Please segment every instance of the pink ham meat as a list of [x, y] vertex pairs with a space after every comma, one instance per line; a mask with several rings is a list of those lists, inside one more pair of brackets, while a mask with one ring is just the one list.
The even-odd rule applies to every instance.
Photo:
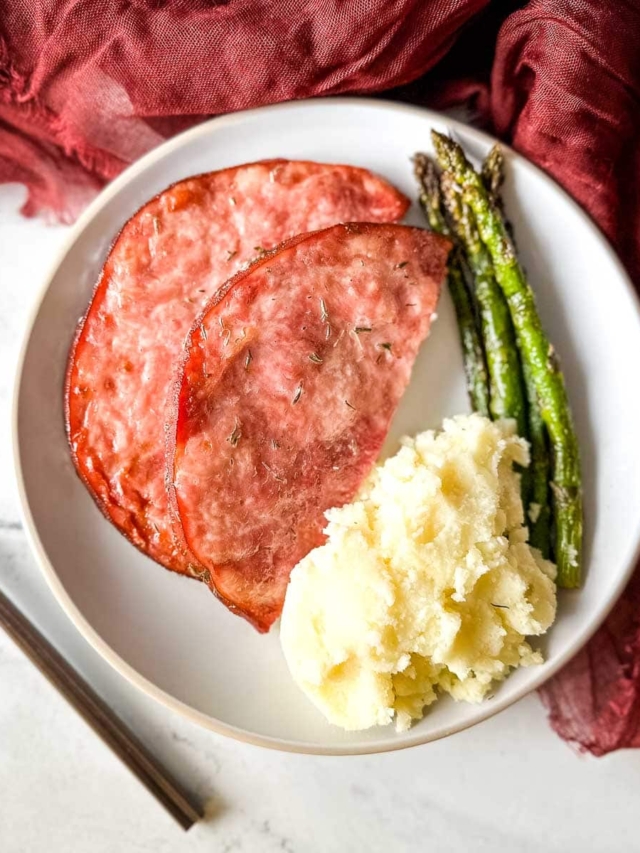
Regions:
[[66, 393], [68, 434], [77, 470], [106, 516], [140, 549], [171, 570], [201, 576], [203, 571], [186, 552], [180, 536], [174, 536], [165, 485], [165, 459], [166, 401], [186, 335], [196, 316], [218, 288], [253, 257], [298, 233], [354, 219], [388, 222], [402, 218], [409, 202], [389, 184], [365, 170], [347, 166], [276, 160], [245, 165], [184, 180], [155, 197], [129, 220], [114, 243], [71, 354]]
[[409, 380], [418, 347], [427, 334], [445, 272], [449, 241], [426, 231], [398, 225], [349, 224], [296, 238], [231, 281], [195, 324], [187, 340], [187, 354], [177, 395], [174, 459], [168, 475], [174, 486], [175, 502], [189, 548], [210, 574], [211, 586], [227, 605], [265, 632], [280, 613], [290, 571], [301, 558], [323, 541], [324, 510], [351, 501], [379, 453], [392, 417]]

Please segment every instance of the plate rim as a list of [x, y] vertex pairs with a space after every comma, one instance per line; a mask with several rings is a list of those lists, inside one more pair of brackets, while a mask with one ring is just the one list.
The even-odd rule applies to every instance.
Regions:
[[[103, 659], [130, 683], [163, 706], [196, 724], [216, 733], [248, 744], [290, 753], [337, 756], [374, 754], [405, 749], [436, 741], [472, 727], [496, 715], [538, 688], [556, 674], [591, 638], [607, 617], [626, 586], [640, 556], [640, 518], [636, 524], [635, 541], [620, 577], [595, 617], [552, 664], [545, 663], [537, 675], [510, 696], [484, 703], [483, 709], [474, 720], [459, 723], [421, 734], [417, 727], [415, 736], [396, 742], [325, 746], [259, 734], [231, 725], [194, 708], [157, 686], [112, 649], [89, 622], [71, 598], [44, 549], [28, 502], [20, 458], [20, 440], [18, 424], [18, 407], [23, 378], [26, 354], [40, 309], [59, 268], [80, 235], [103, 207], [135, 177], [170, 152], [219, 128], [239, 123], [258, 114], [295, 111], [301, 107], [326, 109], [359, 107], [416, 115], [438, 124], [444, 124], [454, 134], [459, 131], [485, 145], [500, 141], [489, 134], [445, 114], [420, 106], [369, 97], [317, 97], [265, 106], [211, 118], [165, 141], [134, 162], [100, 192], [72, 226], [54, 257], [39, 289], [25, 323], [15, 370], [11, 402], [11, 450], [19, 510], [27, 541], [49, 588], [65, 613], [82, 636]], [[594, 236], [615, 266], [635, 308], [637, 320], [640, 326], [640, 298], [623, 263], [609, 240], [590, 216], [557, 181], [510, 146], [500, 142], [501, 146], [525, 168], [536, 173], [550, 183], [583, 222], [593, 230]]]

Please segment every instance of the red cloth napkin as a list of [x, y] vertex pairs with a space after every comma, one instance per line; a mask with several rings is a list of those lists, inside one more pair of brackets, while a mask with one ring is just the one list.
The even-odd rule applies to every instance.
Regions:
[[[535, 0], [526, 5], [502, 1], [483, 14], [489, 0], [350, 0], [176, 0], [172, 2], [101, 0], [0, 0], [0, 182], [21, 181], [30, 191], [23, 212], [28, 215], [44, 212], [70, 222], [100, 187], [134, 159], [166, 137], [207, 116], [278, 101], [320, 95], [375, 92], [397, 87], [394, 96], [439, 106], [471, 100], [480, 120], [553, 175], [593, 216], [618, 249], [636, 283], [640, 284], [640, 117], [640, 3], [629, 0]], [[567, 667], [541, 691], [553, 728], [564, 738], [599, 756], [620, 747], [640, 746], [640, 576], [638, 572], [605, 625]]]

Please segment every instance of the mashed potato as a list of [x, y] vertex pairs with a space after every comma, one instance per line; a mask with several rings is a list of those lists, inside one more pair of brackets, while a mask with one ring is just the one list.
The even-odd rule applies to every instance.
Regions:
[[512, 464], [528, 465], [528, 444], [516, 436], [511, 422], [494, 423], [476, 414], [447, 420], [439, 433], [429, 431], [404, 441], [400, 452], [375, 469], [354, 503], [328, 511], [327, 542], [301, 561], [291, 575], [282, 617], [281, 640], [287, 663], [296, 682], [331, 722], [351, 731], [389, 723], [395, 715], [398, 729], [406, 729], [443, 690], [458, 700], [478, 702], [514, 667], [542, 662], [540, 653], [532, 650], [524, 637], [543, 634], [553, 622], [556, 608], [555, 567], [528, 545], [518, 476]]

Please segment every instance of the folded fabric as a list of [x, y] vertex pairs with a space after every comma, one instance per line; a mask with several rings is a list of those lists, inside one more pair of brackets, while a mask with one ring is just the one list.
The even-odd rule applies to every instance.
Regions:
[[23, 212], [28, 215], [44, 210], [70, 222], [99, 188], [132, 161], [167, 137], [209, 116], [291, 99], [351, 92], [375, 92], [419, 77], [449, 50], [460, 27], [487, 4], [488, 0], [308, 0], [303, 5], [295, 0], [182, 0], [168, 4], [142, 0], [125, 4], [115, 0], [0, 0], [0, 181], [22, 181], [30, 193]]

